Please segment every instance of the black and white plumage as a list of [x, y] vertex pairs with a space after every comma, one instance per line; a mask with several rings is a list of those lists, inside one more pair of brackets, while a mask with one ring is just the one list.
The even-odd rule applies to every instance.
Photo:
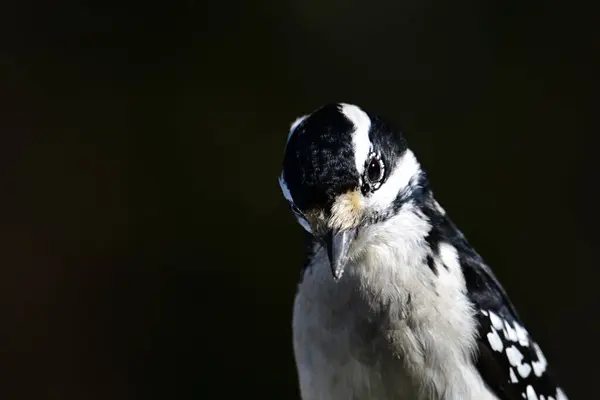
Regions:
[[353, 105], [331, 104], [293, 122], [286, 146], [280, 186], [296, 217], [305, 230], [308, 241], [308, 258], [295, 300], [293, 323], [294, 349], [302, 398], [306, 400], [391, 399], [500, 400], [566, 400], [566, 395], [557, 385], [538, 345], [532, 340], [499, 282], [435, 199], [424, 172], [402, 135], [380, 118]]

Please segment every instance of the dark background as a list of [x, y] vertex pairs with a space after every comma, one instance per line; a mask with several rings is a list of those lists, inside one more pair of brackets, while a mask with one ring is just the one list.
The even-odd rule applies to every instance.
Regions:
[[592, 139], [598, 71], [593, 60], [600, 42], [593, 11], [576, 2], [503, 0], [483, 2], [314, 0], [201, 2], [63, 1], [56, 2], [8, 1], [0, 5], [0, 173], [2, 188], [0, 283], [0, 367], [2, 399], [99, 399], [297, 398], [290, 329], [291, 309], [301, 258], [301, 234], [279, 192], [277, 178], [288, 128], [294, 118], [330, 101], [353, 102], [387, 117], [406, 133], [410, 144], [429, 173], [440, 202], [496, 271], [573, 399], [594, 396], [600, 370], [597, 320], [598, 158]]

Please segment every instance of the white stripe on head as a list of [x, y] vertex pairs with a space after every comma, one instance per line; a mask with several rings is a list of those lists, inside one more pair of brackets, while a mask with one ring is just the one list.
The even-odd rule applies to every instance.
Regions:
[[[279, 178], [279, 184], [282, 191], [283, 195], [290, 205], [295, 206], [293, 199], [285, 181], [282, 174]], [[311, 229], [310, 225], [305, 218], [304, 218], [295, 211], [293, 212], [298, 222], [307, 232], [312, 233], [312, 229]]]
[[417, 160], [414, 154], [411, 150], [407, 149], [397, 163], [384, 184], [376, 191], [367, 197], [367, 206], [371, 208], [380, 209], [387, 208], [395, 199], [400, 192], [408, 187], [411, 179], [421, 171], [420, 165]]
[[351, 121], [354, 126], [354, 130], [352, 134], [352, 138], [354, 149], [354, 154], [357, 170], [360, 176], [362, 176], [367, 158], [372, 148], [372, 145], [369, 138], [369, 133], [371, 125], [371, 120], [365, 112], [357, 106], [343, 103], [341, 103], [342, 109], [342, 113]]
[[290, 130], [288, 134], [286, 145], [287, 145], [287, 143], [298, 126], [306, 119], [308, 115], [303, 115], [295, 120], [291, 125]]

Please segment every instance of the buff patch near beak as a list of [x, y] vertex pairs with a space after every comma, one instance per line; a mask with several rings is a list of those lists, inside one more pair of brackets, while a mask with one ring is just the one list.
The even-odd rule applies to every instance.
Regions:
[[362, 193], [358, 190], [352, 190], [354, 191], [349, 191], [337, 197], [331, 208], [331, 216], [328, 222], [329, 228], [341, 230], [356, 228], [359, 224], [364, 212], [363, 207], [364, 199]]

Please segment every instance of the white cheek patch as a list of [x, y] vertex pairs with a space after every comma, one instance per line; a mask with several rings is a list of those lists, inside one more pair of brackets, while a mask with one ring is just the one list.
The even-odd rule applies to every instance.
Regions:
[[352, 134], [352, 139], [354, 150], [354, 154], [357, 170], [360, 176], [363, 173], [368, 155], [370, 154], [372, 147], [369, 137], [369, 133], [371, 126], [371, 120], [365, 112], [357, 106], [343, 103], [341, 103], [342, 109], [342, 113], [351, 121], [354, 126], [354, 130]]
[[390, 206], [400, 192], [408, 187], [412, 178], [418, 175], [421, 171], [420, 165], [417, 160], [414, 154], [411, 150], [407, 149], [394, 168], [383, 185], [376, 191], [367, 197], [367, 207], [374, 209], [384, 209]]
[[[293, 199], [285, 181], [282, 174], [279, 178], [279, 184], [282, 191], [284, 197], [291, 205], [295, 205]], [[307, 232], [312, 233], [312, 230], [307, 220], [301, 215], [297, 212], [293, 211], [296, 218], [299, 223]]]

